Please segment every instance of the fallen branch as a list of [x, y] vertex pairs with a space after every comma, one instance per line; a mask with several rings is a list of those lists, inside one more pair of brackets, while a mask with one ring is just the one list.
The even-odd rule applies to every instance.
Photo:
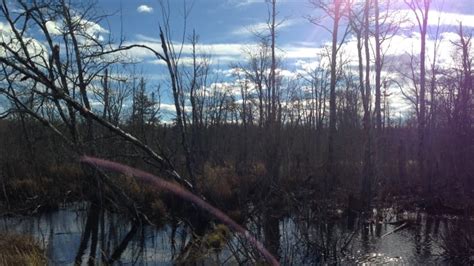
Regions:
[[397, 227], [393, 230], [381, 236], [381, 238], [383, 238], [391, 234], [401, 230], [408, 226], [409, 224], [410, 223], [406, 222], [401, 225]]
[[225, 214], [202, 199], [184, 188], [174, 183], [165, 180], [144, 171], [111, 161], [87, 156], [83, 156], [80, 160], [81, 162], [100, 168], [120, 173], [134, 176], [138, 178], [142, 181], [160, 189], [168, 191], [185, 200], [193, 203], [209, 213], [249, 241], [262, 255], [271, 265], [280, 265], [273, 255], [253, 236], [248, 231], [238, 224]]

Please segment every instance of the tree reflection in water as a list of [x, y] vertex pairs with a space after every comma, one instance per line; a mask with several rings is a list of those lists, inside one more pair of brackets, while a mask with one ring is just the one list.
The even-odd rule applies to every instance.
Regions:
[[[45, 247], [51, 264], [72, 265], [76, 262], [93, 264], [132, 263], [158, 265], [172, 265], [178, 262], [191, 262], [210, 264], [252, 264], [258, 255], [248, 248], [248, 243], [237, 235], [230, 233], [228, 241], [219, 246], [212, 245], [202, 239], [209, 239], [215, 230], [208, 231], [200, 240], [185, 223], [171, 223], [160, 228], [138, 223], [125, 216], [90, 207], [89, 203], [77, 203], [63, 206], [59, 210], [32, 217], [9, 217], [0, 220], [0, 229], [35, 236]], [[341, 264], [394, 262], [409, 264], [470, 263], [473, 245], [473, 224], [472, 220], [448, 216], [431, 216], [424, 213], [410, 213], [399, 216], [390, 221], [384, 220], [377, 225], [372, 223], [365, 224], [358, 218], [351, 227], [345, 217], [324, 218], [319, 211], [305, 210], [279, 219], [280, 239], [280, 262], [285, 265], [311, 265], [336, 262]], [[258, 234], [257, 223], [262, 220], [261, 214], [256, 214], [247, 226], [259, 239], [263, 239], [263, 229]], [[399, 231], [391, 233], [403, 223], [409, 224]], [[380, 229], [380, 237], [376, 232]], [[93, 241], [96, 247], [94, 252]]]

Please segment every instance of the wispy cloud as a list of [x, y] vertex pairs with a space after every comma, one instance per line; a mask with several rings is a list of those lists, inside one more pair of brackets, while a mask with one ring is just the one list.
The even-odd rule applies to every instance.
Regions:
[[138, 5], [137, 11], [140, 13], [151, 13], [153, 12], [153, 8], [147, 5], [140, 5], [139, 7]]
[[[263, 4], [267, 2], [266, 0], [227, 0], [226, 4], [236, 7], [243, 7], [248, 6], [254, 4]], [[282, 3], [291, 1], [295, 1], [293, 0], [278, 0], [279, 4]]]
[[[230, 56], [213, 55], [211, 58], [199, 58], [201, 57], [196, 58], [196, 64], [203, 65], [226, 65], [230, 63], [238, 61], [239, 57], [235, 56], [234, 57]], [[194, 63], [194, 58], [190, 56], [184, 56], [186, 57], [181, 57], [178, 61], [179, 64], [186, 66], [192, 66]], [[148, 61], [148, 63], [160, 65], [166, 65], [166, 62], [160, 59], [154, 59], [150, 61]]]
[[[230, 32], [234, 35], [242, 36], [246, 36], [251, 35], [255, 33], [261, 33], [269, 30], [269, 26], [268, 24], [264, 22], [260, 22], [260, 23], [251, 24], [249, 25], [241, 26]], [[279, 30], [293, 26], [297, 24], [302, 20], [298, 19], [286, 19], [279, 24], [277, 28]]]
[[[245, 58], [249, 56], [249, 51], [256, 51], [260, 46], [256, 43], [249, 43], [245, 44], [239, 43], [203, 43], [198, 45], [198, 55], [206, 55], [210, 56], [209, 64], [218, 65], [225, 65], [234, 62], [242, 61]], [[309, 47], [306, 45], [297, 43], [280, 46], [277, 51], [277, 56], [293, 60], [300, 59], [316, 59], [321, 53], [323, 48], [313, 47]], [[156, 59], [155, 55], [146, 49], [135, 49], [123, 52], [123, 55], [136, 60], [159, 65], [164, 63]], [[174, 44], [176, 49], [182, 52], [180, 63], [187, 65], [192, 64], [192, 57], [191, 57], [193, 49], [192, 45], [188, 43], [182, 44], [175, 42]], [[142, 35], [136, 35], [136, 40], [130, 43], [145, 45], [157, 51], [161, 51], [161, 44], [159, 40], [155, 38]]]
[[319, 57], [323, 49], [322, 48], [314, 47], [307, 47], [296, 45], [288, 45], [281, 48], [281, 55], [289, 59], [300, 59], [309, 58], [313, 59]]
[[249, 5], [259, 3], [265, 3], [265, 1], [263, 0], [228, 0], [228, 2], [227, 3], [233, 6], [238, 7], [248, 6]]

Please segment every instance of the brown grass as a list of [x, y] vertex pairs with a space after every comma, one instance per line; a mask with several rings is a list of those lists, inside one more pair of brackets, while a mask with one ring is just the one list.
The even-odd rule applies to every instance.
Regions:
[[11, 266], [20, 265], [29, 265], [33, 266], [40, 265], [47, 265], [47, 262], [44, 251], [39, 244], [33, 237], [29, 236], [7, 233], [0, 233], [0, 265], [13, 265]]
[[[140, 184], [140, 182], [133, 177], [129, 175], [120, 174], [114, 177], [114, 184], [119, 188], [129, 197], [131, 201], [135, 202], [142, 213], [145, 214], [150, 221], [159, 226], [164, 224], [168, 218], [169, 214], [168, 212], [167, 205], [164, 201], [164, 194], [159, 190], [151, 186]], [[107, 188], [106, 189], [106, 193], [111, 195], [115, 193], [115, 192]]]
[[60, 203], [67, 199], [72, 200], [81, 198], [84, 185], [84, 175], [78, 164], [66, 164], [64, 165], [53, 165], [45, 166], [36, 173], [28, 173], [23, 176], [8, 176], [2, 180], [2, 184], [5, 188], [5, 192], [0, 197], [1, 200], [8, 200], [14, 209], [16, 207], [23, 208], [30, 202], [33, 206], [42, 205], [48, 205]]

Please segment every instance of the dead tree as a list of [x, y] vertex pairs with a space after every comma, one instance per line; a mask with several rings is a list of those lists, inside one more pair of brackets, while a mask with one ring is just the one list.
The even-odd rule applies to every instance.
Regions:
[[342, 21], [344, 17], [348, 14], [350, 2], [346, 0], [333, 0], [329, 1], [319, 0], [313, 0], [309, 2], [315, 7], [322, 10], [327, 17], [331, 18], [332, 22], [332, 28], [330, 29], [324, 26], [321, 22], [321, 18], [309, 17], [310, 22], [327, 30], [332, 35], [331, 48], [330, 81], [329, 90], [329, 125], [328, 142], [326, 168], [325, 189], [326, 192], [330, 187], [330, 183], [334, 183], [337, 176], [336, 171], [334, 151], [336, 130], [336, 122], [337, 118], [336, 113], [336, 100], [337, 66], [337, 56], [342, 44], [347, 36], [350, 28], [346, 26], [344, 31], [340, 35], [340, 27], [343, 26]]
[[[84, 30], [94, 25], [93, 19], [88, 19], [87, 13], [79, 17], [72, 17], [67, 4], [48, 6], [51, 12], [68, 22], [67, 30], [63, 32], [59, 29], [55, 29], [54, 35], [49, 27], [45, 24], [53, 18], [46, 17], [43, 7], [37, 3], [18, 2], [19, 7], [25, 12], [15, 13], [10, 12], [11, 5], [5, 0], [2, 4], [2, 14], [9, 24], [7, 31], [8, 36], [0, 41], [0, 64], [15, 76], [28, 77], [22, 81], [20, 80], [14, 82], [21, 82], [29, 87], [31, 91], [49, 101], [58, 102], [57, 107], [60, 114], [65, 105], [70, 111], [73, 118], [78, 114], [87, 121], [93, 122], [107, 129], [117, 136], [134, 145], [156, 162], [158, 167], [170, 177], [191, 190], [193, 190], [191, 183], [176, 172], [174, 167], [161, 151], [157, 152], [134, 136], [125, 131], [121, 127], [106, 120], [92, 110], [89, 101], [87, 92], [93, 80], [112, 64], [120, 61], [115, 57], [110, 61], [103, 61], [102, 56], [107, 54], [112, 55], [121, 51], [143, 46], [132, 46], [113, 48], [111, 43], [101, 43], [94, 34]], [[37, 40], [30, 38], [29, 29], [40, 28], [42, 36], [47, 40], [47, 46], [43, 46]], [[58, 61], [57, 50], [55, 40], [71, 41], [72, 46], [67, 46], [69, 51], [60, 52]], [[151, 49], [147, 49], [154, 52], [159, 58], [166, 59], [163, 55]], [[81, 36], [74, 41], [70, 35], [72, 30], [74, 37]], [[74, 120], [65, 120], [71, 127]], [[37, 115], [33, 118], [40, 119], [41, 115]], [[80, 96], [76, 98], [76, 88]]]
[[418, 28], [421, 36], [420, 51], [420, 67], [419, 65], [420, 74], [419, 106], [418, 127], [418, 175], [421, 182], [426, 181], [425, 166], [425, 158], [426, 142], [425, 138], [426, 132], [425, 133], [426, 119], [426, 102], [425, 98], [426, 90], [426, 69], [425, 65], [426, 49], [426, 38], [428, 27], [428, 20], [431, 0], [424, 0], [420, 1], [414, 0], [405, 0], [405, 2], [415, 15]]

